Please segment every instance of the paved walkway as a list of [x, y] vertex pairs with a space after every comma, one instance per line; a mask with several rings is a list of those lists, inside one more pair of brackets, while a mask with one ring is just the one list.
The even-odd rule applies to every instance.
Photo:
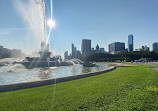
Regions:
[[118, 67], [129, 67], [140, 66], [138, 65], [132, 65], [119, 63], [111, 63], [114, 64]]
[[154, 70], [158, 72], [158, 68], [151, 68]]
[[[158, 62], [153, 62], [149, 63], [149, 65], [154, 65], [158, 66]], [[156, 66], [155, 68], [151, 68], [154, 70], [158, 72], [158, 68]]]

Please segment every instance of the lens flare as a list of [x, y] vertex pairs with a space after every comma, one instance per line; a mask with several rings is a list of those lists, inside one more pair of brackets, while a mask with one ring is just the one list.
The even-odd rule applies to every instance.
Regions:
[[47, 25], [51, 28], [55, 28], [56, 26], [56, 21], [52, 19], [50, 19], [47, 21]]
[[[53, 20], [53, 0], [50, 0], [50, 7], [51, 11], [50, 13], [51, 17], [50, 15], [50, 20]], [[48, 43], [51, 35], [52, 29], [49, 25], [49, 31], [48, 31], [46, 43]], [[56, 21], [55, 24], [56, 26]], [[49, 20], [48, 19], [48, 21], [49, 21]]]

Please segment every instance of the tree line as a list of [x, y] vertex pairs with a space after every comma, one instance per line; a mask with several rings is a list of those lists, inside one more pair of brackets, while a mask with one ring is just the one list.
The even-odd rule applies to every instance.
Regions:
[[154, 52], [146, 51], [135, 51], [131, 52], [124, 52], [116, 54], [112, 54], [98, 53], [93, 54], [83, 59], [86, 61], [90, 61], [101, 62], [114, 62], [119, 60], [120, 61], [125, 61], [129, 62], [133, 61], [138, 60], [141, 58], [151, 58], [153, 60], [158, 60], [158, 53]]
[[13, 58], [21, 57], [25, 57], [26, 55], [24, 53], [23, 54], [21, 50], [17, 49], [13, 49], [13, 50], [1, 47], [0, 50], [0, 59], [7, 58], [15, 57]]

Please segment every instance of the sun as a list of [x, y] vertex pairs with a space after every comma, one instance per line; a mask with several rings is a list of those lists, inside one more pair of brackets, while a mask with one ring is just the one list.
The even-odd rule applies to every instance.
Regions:
[[51, 28], [55, 28], [56, 26], [56, 21], [52, 19], [48, 19], [47, 21], [47, 25]]

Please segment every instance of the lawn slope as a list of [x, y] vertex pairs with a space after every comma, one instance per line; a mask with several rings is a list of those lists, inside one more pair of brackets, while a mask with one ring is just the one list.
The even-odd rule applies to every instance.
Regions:
[[151, 110], [156, 111], [158, 108], [158, 73], [150, 69], [148, 65], [141, 65], [143, 66], [131, 67], [126, 67], [118, 68], [114, 71], [99, 75], [82, 79], [75, 80], [67, 82], [56, 84], [41, 87], [33, 88], [22, 90], [14, 91], [10, 92], [0, 93], [0, 110], [4, 111], [9, 110], [15, 111], [22, 110], [22, 111], [29, 110], [51, 110], [55, 111], [62, 110], [60, 111], [71, 110], [88, 110], [92, 111], [101, 110], [121, 110], [119, 111], [127, 110], [125, 111], [132, 110], [142, 110], [140, 111]]

